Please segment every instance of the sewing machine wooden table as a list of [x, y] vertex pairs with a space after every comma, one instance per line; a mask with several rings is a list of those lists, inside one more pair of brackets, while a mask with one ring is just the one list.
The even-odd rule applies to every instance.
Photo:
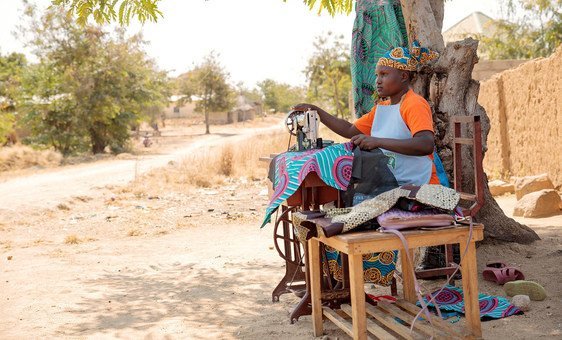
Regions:
[[[311, 299], [310, 288], [307, 284], [309, 272], [307, 270], [308, 264], [306, 245], [301, 250], [301, 245], [294, 231], [290, 214], [296, 210], [318, 210], [321, 205], [332, 202], [339, 207], [341, 203], [340, 191], [325, 184], [316, 173], [312, 172], [306, 176], [298, 190], [280, 207], [281, 213], [276, 219], [273, 234], [275, 247], [279, 254], [285, 261], [285, 274], [272, 293], [272, 302], [279, 301], [279, 296], [286, 293], [302, 291], [303, 295], [301, 300], [294, 309], [290, 316], [291, 324], [304, 315], [310, 315], [312, 311], [310, 305]], [[269, 157], [260, 157], [260, 161], [269, 162], [277, 155], [272, 153]], [[345, 301], [349, 294], [342, 294]]]
[[[461, 260], [461, 269], [465, 308], [466, 323], [470, 333], [469, 337], [481, 338], [481, 329], [478, 296], [478, 284], [475, 243], [483, 239], [483, 225], [475, 224], [469, 241], [469, 227], [461, 226], [438, 230], [415, 230], [403, 232], [410, 249], [405, 250], [401, 241], [396, 235], [374, 231], [346, 233], [328, 238], [322, 235], [310, 239], [308, 243], [314, 336], [321, 336], [323, 332], [323, 317], [330, 320], [355, 339], [367, 339], [369, 333], [380, 339], [394, 339], [398, 336], [408, 339], [419, 337], [426, 338], [433, 336], [440, 338], [462, 338], [466, 337], [451, 329], [449, 325], [436, 317], [432, 318], [435, 331], [427, 320], [417, 320], [414, 325], [414, 332], [410, 334], [410, 325], [420, 309], [415, 305], [417, 298], [414, 286], [413, 269], [407, 258], [406, 250], [413, 259], [413, 248], [459, 243], [461, 255], [467, 253]], [[403, 300], [399, 300], [396, 304], [379, 304], [375, 307], [365, 303], [362, 254], [375, 252], [390, 251], [400, 249], [403, 280]], [[348, 255], [351, 287], [351, 306], [344, 303], [338, 311], [322, 305], [321, 294], [321, 243]], [[403, 322], [396, 322], [397, 317]]]

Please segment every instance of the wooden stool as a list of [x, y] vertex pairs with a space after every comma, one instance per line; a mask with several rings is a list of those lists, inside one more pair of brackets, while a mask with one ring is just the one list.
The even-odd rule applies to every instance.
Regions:
[[[483, 224], [474, 224], [472, 237], [468, 243], [469, 227], [461, 226], [438, 230], [415, 230], [402, 232], [410, 248], [406, 250], [399, 238], [394, 235], [375, 231], [348, 233], [327, 238], [323, 235], [310, 239], [308, 243], [314, 336], [321, 336], [323, 332], [323, 315], [355, 339], [367, 339], [367, 330], [378, 338], [391, 339], [397, 334], [405, 338], [412, 338], [409, 334], [409, 326], [396, 322], [396, 317], [410, 325], [419, 309], [415, 304], [417, 300], [415, 291], [412, 264], [408, 261], [406, 251], [410, 252], [410, 258], [413, 258], [413, 248], [459, 243], [461, 254], [467, 253], [461, 260], [461, 268], [466, 320], [472, 337], [481, 338], [480, 312], [478, 298], [478, 285], [475, 242], [483, 240]], [[370, 306], [366, 308], [362, 259], [362, 254], [395, 250], [400, 249], [403, 279], [403, 300], [399, 300], [395, 306], [384, 304], [374, 307]], [[350, 275], [351, 305], [342, 305], [341, 313], [322, 306], [321, 295], [321, 271], [320, 242], [348, 255]], [[464, 337], [452, 330], [450, 326], [435, 317], [433, 321], [437, 337]], [[417, 320], [413, 331], [425, 338], [433, 335], [433, 330], [427, 320]], [[375, 318], [373, 320], [367, 318], [367, 313]], [[344, 317], [342, 315], [351, 317], [351, 322]]]

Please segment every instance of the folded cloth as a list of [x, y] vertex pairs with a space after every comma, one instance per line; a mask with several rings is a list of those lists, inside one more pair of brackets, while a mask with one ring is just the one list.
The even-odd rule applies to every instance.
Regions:
[[[484, 320], [504, 318], [510, 316], [523, 314], [523, 311], [511, 304], [507, 298], [500, 296], [490, 296], [481, 293], [478, 297], [480, 309], [480, 317]], [[464, 314], [465, 310], [464, 307], [463, 292], [461, 288], [448, 285], [437, 296], [438, 290], [430, 294], [435, 297], [435, 300], [438, 306], [441, 311], [454, 312]], [[435, 308], [434, 304], [429, 302], [430, 298], [428, 295], [424, 300], [431, 307]], [[420, 304], [418, 301], [418, 307]]]
[[353, 144], [351, 142], [329, 146], [323, 149], [316, 149], [299, 152], [285, 152], [275, 157], [270, 164], [270, 172], [269, 177], [273, 184], [274, 193], [266, 210], [266, 214], [261, 226], [262, 228], [271, 221], [271, 215], [277, 210], [279, 206], [296, 192], [307, 175], [312, 172], [316, 173], [321, 180], [328, 186], [332, 187], [339, 190], [345, 190], [348, 186], [352, 170], [353, 154], [352, 150]]
[[444, 214], [434, 209], [427, 209], [414, 212], [401, 210], [402, 209], [393, 208], [377, 217], [377, 221], [382, 228], [398, 230], [420, 227], [436, 227], [449, 226], [454, 224], [454, 219], [452, 215], [448, 214]]
[[358, 204], [366, 199], [372, 198], [384, 192], [395, 188], [399, 186], [397, 181], [388, 165], [389, 161], [389, 157], [384, 154], [379, 148], [372, 150], [366, 151], [356, 147], [353, 152], [354, 154], [351, 178], [347, 190], [343, 193], [344, 203], [347, 208]]
[[[293, 225], [298, 228], [303, 228], [308, 231], [301, 233], [307, 235], [307, 239], [316, 236], [319, 227], [326, 237], [331, 237], [357, 228], [363, 226], [389, 210], [396, 205], [400, 198], [407, 198], [444, 211], [451, 211], [455, 208], [461, 198], [458, 193], [452, 189], [444, 187], [440, 185], [428, 185], [416, 186], [406, 185], [383, 193], [373, 198], [364, 201], [357, 205], [350, 208], [339, 208], [327, 210], [326, 215], [319, 219], [311, 218], [297, 213], [293, 214]], [[449, 218], [442, 216], [440, 218], [452, 221], [452, 217]]]

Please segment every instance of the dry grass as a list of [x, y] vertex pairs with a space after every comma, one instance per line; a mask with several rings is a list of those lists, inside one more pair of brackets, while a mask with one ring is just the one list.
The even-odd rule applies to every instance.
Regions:
[[219, 160], [219, 174], [223, 175], [228, 177], [232, 175], [233, 171], [233, 151], [231, 146], [226, 146], [222, 149], [221, 154]]
[[70, 210], [70, 207], [67, 205], [63, 203], [59, 203], [57, 206], [57, 207], [59, 210], [63, 210], [67, 211]]
[[135, 181], [132, 190], [143, 194], [152, 193], [156, 189], [172, 188], [181, 190], [190, 187], [209, 188], [222, 185], [232, 177], [243, 177], [253, 180], [264, 179], [267, 175], [267, 162], [259, 161], [260, 157], [285, 151], [287, 147], [288, 135], [280, 133], [280, 134], [253, 136], [254, 138], [223, 146], [211, 148], [193, 154], [185, 158], [178, 164], [170, 164], [165, 170], [161, 169], [153, 171]]
[[141, 231], [137, 229], [130, 229], [127, 234], [130, 237], [140, 236], [141, 235]]
[[[231, 178], [245, 178], [251, 180], [261, 180], [267, 177], [269, 163], [258, 160], [262, 157], [287, 151], [289, 136], [286, 132], [265, 135], [258, 135], [248, 139], [219, 147], [210, 148], [186, 157], [180, 164], [170, 164], [165, 170], [161, 169], [153, 171], [135, 181], [132, 190], [143, 195], [154, 194], [154, 190], [175, 189], [182, 190], [188, 187], [210, 188], [222, 185]], [[321, 130], [321, 135], [324, 139], [339, 142], [346, 141], [323, 126]], [[296, 139], [291, 138], [291, 145]]]
[[47, 167], [52, 167], [60, 165], [63, 159], [62, 155], [60, 153], [50, 150], [35, 150], [28, 146], [16, 145], [17, 146], [4, 147], [0, 148], [0, 171], [5, 171], [22, 169], [34, 166]]
[[64, 241], [65, 244], [77, 244], [82, 242], [82, 240], [78, 238], [75, 234], [71, 234], [73, 235], [67, 235]]
[[0, 244], [4, 250], [8, 250], [12, 249], [12, 242], [10, 241], [0, 241]]

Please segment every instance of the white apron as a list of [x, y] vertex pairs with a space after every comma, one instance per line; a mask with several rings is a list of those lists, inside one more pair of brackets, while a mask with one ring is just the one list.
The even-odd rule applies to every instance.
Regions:
[[[393, 173], [399, 185], [411, 184], [420, 185], [429, 183], [432, 172], [432, 160], [427, 156], [413, 156], [405, 155], [380, 148], [382, 152], [389, 157], [388, 166]], [[381, 138], [404, 139], [408, 139], [412, 138], [411, 132], [408, 128], [401, 115], [400, 110], [400, 103], [393, 105], [377, 105], [375, 113], [375, 117], [372, 125], [371, 136]]]

